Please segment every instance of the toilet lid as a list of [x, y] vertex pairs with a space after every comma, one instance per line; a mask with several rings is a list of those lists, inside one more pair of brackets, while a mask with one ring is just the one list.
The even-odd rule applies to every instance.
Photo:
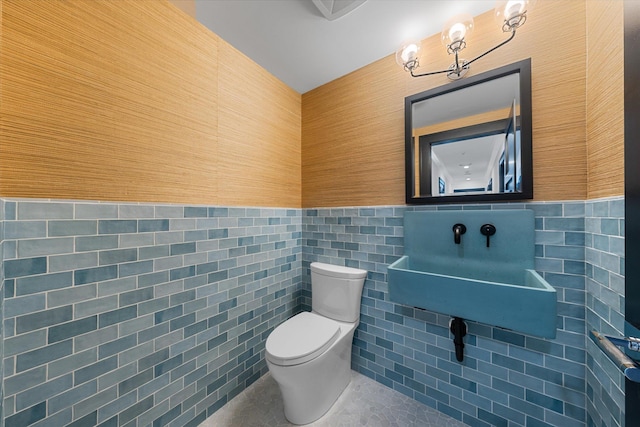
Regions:
[[294, 365], [303, 363], [313, 359], [321, 354], [335, 342], [340, 333], [340, 327], [337, 322], [310, 312], [302, 312], [286, 321], [274, 329], [268, 337], [266, 343], [266, 355], [271, 362], [278, 365]]

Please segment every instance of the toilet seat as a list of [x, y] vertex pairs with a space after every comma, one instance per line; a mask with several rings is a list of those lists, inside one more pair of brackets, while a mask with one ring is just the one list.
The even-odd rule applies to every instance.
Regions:
[[337, 322], [310, 312], [302, 312], [281, 324], [268, 336], [265, 347], [267, 357], [272, 363], [283, 366], [297, 365], [311, 360], [317, 357], [327, 350], [338, 338], [341, 331], [340, 326]]

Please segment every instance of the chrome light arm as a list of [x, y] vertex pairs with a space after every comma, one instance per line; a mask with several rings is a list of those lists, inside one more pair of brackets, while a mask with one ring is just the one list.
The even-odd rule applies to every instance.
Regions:
[[455, 55], [455, 62], [447, 69], [437, 71], [421, 73], [414, 73], [414, 71], [419, 65], [417, 60], [405, 65], [405, 67], [410, 73], [412, 77], [420, 77], [437, 74], [448, 73], [448, 77], [452, 79], [457, 79], [462, 77], [466, 72], [471, 64], [481, 58], [503, 46], [512, 40], [515, 36], [516, 32], [516, 28], [512, 28], [510, 37], [487, 51], [469, 61], [459, 59], [459, 49], [452, 50]]

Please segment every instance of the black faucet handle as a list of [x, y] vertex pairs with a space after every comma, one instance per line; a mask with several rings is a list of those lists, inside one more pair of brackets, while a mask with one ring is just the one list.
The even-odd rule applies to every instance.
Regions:
[[490, 247], [490, 236], [493, 236], [496, 232], [496, 227], [492, 224], [485, 224], [481, 226], [480, 230], [481, 234], [487, 237], [486, 244], [487, 247]]
[[454, 243], [459, 245], [461, 241], [460, 236], [466, 233], [466, 227], [464, 224], [458, 223], [454, 225], [452, 229], [454, 233]]

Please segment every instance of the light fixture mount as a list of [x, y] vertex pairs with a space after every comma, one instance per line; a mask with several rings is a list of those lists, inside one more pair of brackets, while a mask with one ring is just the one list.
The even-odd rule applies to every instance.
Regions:
[[535, 0], [499, 0], [496, 5], [494, 15], [503, 32], [511, 33], [508, 38], [492, 48], [470, 60], [460, 59], [459, 54], [467, 45], [465, 37], [469, 35], [474, 28], [473, 18], [468, 14], [458, 15], [449, 20], [445, 25], [441, 35], [441, 40], [449, 55], [454, 55], [454, 61], [447, 69], [429, 72], [417, 73], [416, 71], [419, 67], [419, 54], [421, 42], [413, 41], [403, 44], [396, 53], [396, 59], [399, 65], [413, 77], [420, 77], [445, 73], [450, 80], [457, 80], [462, 78], [467, 74], [472, 63], [510, 42], [515, 36], [517, 28], [523, 26], [527, 19], [527, 14], [532, 8]]

